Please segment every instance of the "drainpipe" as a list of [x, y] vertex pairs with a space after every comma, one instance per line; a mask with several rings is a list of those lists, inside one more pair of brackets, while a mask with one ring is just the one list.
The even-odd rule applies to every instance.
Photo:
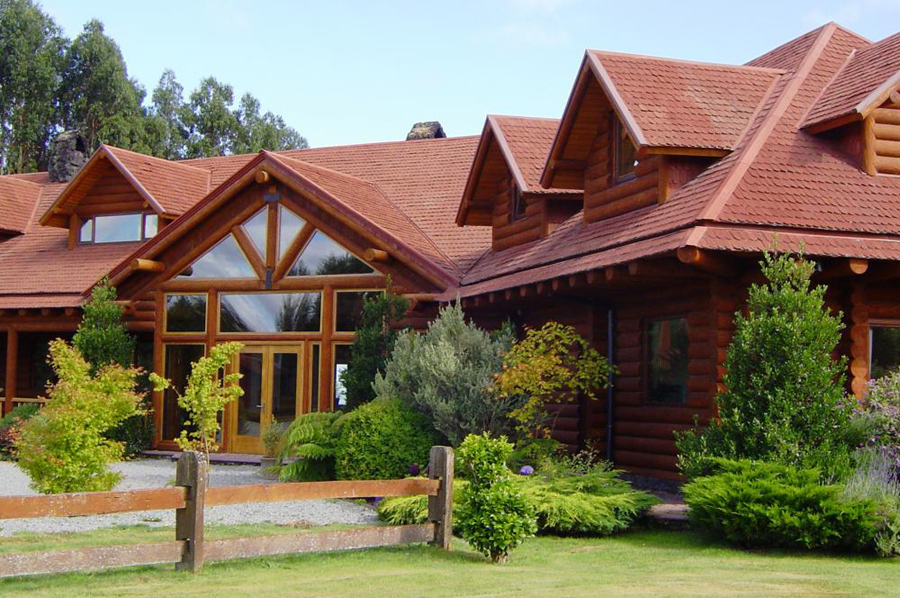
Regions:
[[[606, 421], [606, 459], [612, 463], [614, 450], [613, 435], [614, 395], [614, 375], [611, 375], [607, 390]], [[614, 364], [615, 353], [614, 349], [615, 319], [615, 308], [609, 307], [607, 311], [607, 360], [610, 365]]]

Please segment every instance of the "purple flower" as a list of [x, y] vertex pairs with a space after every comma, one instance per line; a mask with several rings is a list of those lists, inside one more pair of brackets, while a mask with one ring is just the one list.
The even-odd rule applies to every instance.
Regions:
[[413, 463], [409, 466], [408, 470], [410, 475], [414, 476], [418, 476], [419, 475], [421, 471], [420, 467], [417, 463]]
[[534, 470], [532, 466], [528, 465], [525, 465], [520, 468], [519, 473], [521, 475], [525, 476], [529, 476], [533, 474]]

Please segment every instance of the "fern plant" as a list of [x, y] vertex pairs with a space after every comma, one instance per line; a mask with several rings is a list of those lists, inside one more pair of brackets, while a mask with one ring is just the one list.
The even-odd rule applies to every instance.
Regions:
[[282, 448], [278, 458], [278, 463], [287, 463], [279, 467], [279, 478], [283, 481], [312, 481], [331, 480], [335, 478], [335, 451], [339, 437], [343, 412], [315, 412], [303, 415], [293, 421], [284, 433], [281, 444]]

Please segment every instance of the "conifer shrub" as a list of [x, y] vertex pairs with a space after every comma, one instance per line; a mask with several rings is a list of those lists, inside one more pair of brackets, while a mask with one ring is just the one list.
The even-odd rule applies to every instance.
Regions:
[[394, 479], [406, 477], [412, 465], [424, 466], [428, 461], [431, 447], [436, 444], [436, 435], [425, 417], [398, 399], [377, 399], [346, 414], [341, 420], [340, 436], [335, 448], [335, 472], [338, 479]]
[[405, 330], [398, 335], [383, 375], [376, 375], [375, 388], [378, 398], [400, 399], [424, 415], [437, 431], [455, 448], [467, 435], [488, 432], [495, 436], [513, 432], [515, 424], [509, 414], [522, 403], [520, 397], [498, 398], [493, 387], [495, 374], [501, 370], [504, 355], [512, 345], [514, 338], [511, 328], [507, 326], [494, 333], [489, 333], [466, 321], [461, 305], [457, 303], [441, 309], [438, 316], [423, 334]]
[[725, 362], [724, 391], [717, 395], [718, 418], [711, 421], [708, 427], [676, 434], [680, 468], [689, 479], [709, 472], [710, 459], [717, 458], [761, 460], [801, 467], [820, 467], [829, 477], [838, 478], [850, 473], [854, 440], [851, 436], [852, 401], [845, 398], [844, 377], [846, 359], [833, 357], [843, 329], [840, 313], [830, 314], [825, 305], [825, 286], [810, 287], [814, 264], [798, 255], [767, 253], [760, 264], [767, 283], [750, 285], [747, 316], [736, 314], [735, 331]]
[[335, 459], [344, 413], [339, 412], [313, 412], [302, 415], [294, 420], [284, 432], [281, 442], [282, 447], [277, 461], [284, 464], [279, 467], [279, 478], [283, 481], [322, 481], [335, 479]]
[[850, 550], [873, 550], [881, 519], [879, 502], [873, 498], [845, 496], [841, 485], [823, 483], [819, 469], [805, 469], [774, 463], [714, 459], [711, 465], [715, 474], [697, 478], [683, 487], [685, 502], [689, 505], [691, 521], [700, 528], [745, 546]]
[[458, 452], [461, 473], [469, 482], [461, 490], [459, 507], [457, 511], [458, 528], [463, 539], [473, 547], [496, 563], [506, 562], [509, 553], [528, 537], [533, 535], [537, 529], [535, 512], [518, 486], [511, 480], [506, 463], [511, 455], [512, 447], [505, 437], [491, 438], [488, 433], [480, 435], [469, 435], [461, 445]]
[[120, 474], [108, 470], [107, 463], [123, 458], [123, 444], [107, 438], [107, 432], [121, 422], [139, 412], [142, 398], [135, 390], [139, 371], [114, 364], [106, 365], [92, 375], [90, 365], [77, 350], [60, 339], [50, 344], [51, 363], [58, 380], [50, 391], [49, 399], [41, 411], [22, 426], [15, 444], [20, 468], [30, 476], [33, 488], [40, 493], [81, 492], [111, 490], [120, 479]]

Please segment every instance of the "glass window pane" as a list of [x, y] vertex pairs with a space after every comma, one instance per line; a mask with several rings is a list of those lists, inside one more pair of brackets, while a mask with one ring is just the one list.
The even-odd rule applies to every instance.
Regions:
[[314, 344], [312, 347], [311, 372], [311, 392], [310, 411], [315, 412], [319, 411], [319, 391], [321, 344]]
[[142, 214], [138, 213], [132, 214], [125, 214], [105, 216], [98, 216], [94, 217], [95, 227], [95, 243], [101, 243], [119, 242], [130, 241], [137, 241], [141, 239], [141, 230]]
[[687, 389], [689, 353], [688, 328], [686, 319], [682, 318], [648, 322], [648, 400], [652, 402], [675, 403], [685, 403], [687, 394]]
[[359, 324], [362, 314], [363, 307], [365, 300], [377, 297], [383, 293], [380, 291], [357, 291], [349, 292], [341, 291], [336, 293], [336, 307], [335, 330], [339, 332], [354, 332]]
[[301, 253], [289, 272], [288, 276], [328, 275], [341, 274], [356, 274], [373, 273], [372, 268], [334, 241], [319, 231], [316, 231]]
[[242, 225], [262, 258], [265, 262], [267, 242], [267, 232], [268, 210], [269, 209], [265, 208], [246, 221]]
[[256, 278], [255, 272], [248, 262], [233, 236], [230, 234], [193, 263], [186, 271], [179, 274], [176, 278]]
[[197, 295], [166, 295], [166, 332], [206, 332], [206, 306], [207, 298], [205, 294]]
[[305, 221], [288, 209], [281, 206], [279, 206], [280, 213], [279, 218], [279, 253], [278, 258], [281, 259], [297, 235], [305, 225]]
[[321, 292], [303, 292], [301, 293], [282, 293], [222, 294], [220, 304], [220, 329], [222, 333], [245, 332], [267, 333], [280, 332], [316, 332], [320, 330], [321, 310]]
[[80, 231], [79, 237], [79, 241], [83, 243], [91, 243], [93, 239], [93, 219], [89, 219], [82, 224]]
[[617, 132], [616, 145], [616, 175], [618, 179], [627, 178], [633, 176], [635, 170], [636, 160], [636, 148], [628, 136], [625, 127], [618, 123], [616, 128]]
[[272, 414], [275, 422], [290, 423], [295, 419], [297, 411], [297, 387], [299, 368], [298, 353], [281, 353], [275, 352], [273, 356], [272, 401]]
[[350, 345], [342, 344], [344, 345], [334, 345], [334, 381], [333, 385], [334, 391], [334, 408], [338, 409], [345, 408], [347, 404], [347, 396], [346, 389], [341, 378], [341, 374], [347, 369], [350, 359]]
[[263, 398], [262, 388], [263, 382], [263, 353], [241, 353], [239, 359], [239, 371], [242, 376], [239, 383], [244, 392], [238, 401], [238, 414], [237, 435], [252, 436], [258, 437], [260, 433]]
[[880, 327], [872, 326], [871, 331], [871, 352], [870, 377], [876, 379], [884, 376], [900, 366], [900, 327]]
[[153, 237], [157, 234], [158, 230], [158, 216], [155, 214], [145, 214], [144, 217], [144, 238], [148, 239]]
[[205, 354], [205, 346], [197, 344], [183, 345], [165, 345], [164, 352], [164, 377], [172, 382], [172, 387], [164, 391], [163, 400], [162, 429], [162, 439], [173, 440], [179, 436], [186, 418], [177, 402], [178, 393], [183, 393], [191, 370], [191, 364], [199, 360]]

